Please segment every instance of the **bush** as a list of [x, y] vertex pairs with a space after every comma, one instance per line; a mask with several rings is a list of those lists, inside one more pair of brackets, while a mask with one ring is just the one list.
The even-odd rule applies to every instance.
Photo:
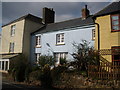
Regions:
[[52, 87], [52, 83], [53, 84], [51, 75], [50, 66], [47, 64], [46, 64], [43, 69], [43, 72], [40, 78], [41, 82], [41, 86], [46, 87]]
[[25, 70], [25, 81], [28, 82], [29, 82], [29, 75], [32, 71], [32, 70], [31, 66], [32, 67], [29, 63]]
[[87, 73], [88, 69], [88, 64], [99, 64], [100, 60], [99, 62], [98, 55], [98, 53], [95, 53], [93, 47], [91, 47], [89, 46], [90, 42], [85, 41], [87, 40], [82, 40], [82, 43], [76, 44], [77, 43], [73, 43], [74, 48], [75, 46], [76, 52], [75, 51], [72, 55], [75, 60], [76, 61], [71, 62], [71, 63], [74, 67], [80, 71], [86, 71]]
[[66, 58], [60, 58], [60, 65], [65, 65], [67, 62]]
[[54, 68], [53, 68], [51, 72], [51, 76], [53, 80], [54, 84], [55, 83], [59, 82], [61, 75], [61, 73], [65, 72], [66, 70], [67, 72], [67, 67], [63, 66], [59, 66]]
[[43, 69], [46, 64], [48, 64], [50, 66], [54, 66], [55, 62], [54, 58], [52, 56], [48, 56], [44, 55], [46, 56], [41, 56], [39, 57], [39, 61], [38, 62], [41, 69]]
[[37, 71], [32, 71], [29, 76], [30, 81], [39, 80], [40, 80], [40, 79], [42, 75], [43, 74], [41, 70], [35, 70]]
[[19, 81], [20, 82], [24, 81], [26, 77], [24, 76], [26, 76], [25, 73], [27, 74], [27, 73], [26, 69], [29, 65], [28, 61], [25, 55], [21, 54], [17, 57], [19, 58], [15, 58], [17, 59], [11, 61], [10, 63], [10, 67], [9, 74], [11, 74], [13, 76], [14, 80], [15, 81]]

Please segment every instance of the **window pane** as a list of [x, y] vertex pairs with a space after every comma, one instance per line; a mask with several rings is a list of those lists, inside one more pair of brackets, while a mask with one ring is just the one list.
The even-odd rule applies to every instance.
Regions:
[[57, 43], [60, 43], [60, 34], [58, 34], [57, 37]]
[[8, 61], [6, 61], [5, 71], [6, 70], [8, 70]]
[[61, 42], [64, 42], [64, 34], [62, 34], [61, 37]]
[[11, 28], [11, 36], [14, 36], [15, 32], [16, 25], [12, 25]]
[[120, 60], [120, 55], [114, 55], [114, 60]]
[[113, 30], [119, 30], [119, 26], [113, 26]]
[[119, 18], [119, 16], [112, 16], [112, 20], [118, 20]]
[[116, 21], [112, 21], [112, 25], [118, 25], [119, 23], [119, 21], [117, 19]]
[[36, 45], [41, 45], [41, 36], [37, 36], [36, 39]]

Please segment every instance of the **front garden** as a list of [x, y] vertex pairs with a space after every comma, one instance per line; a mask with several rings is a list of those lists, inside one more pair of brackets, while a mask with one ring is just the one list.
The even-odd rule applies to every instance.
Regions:
[[83, 42], [78, 44], [74, 43], [73, 45], [77, 51], [72, 54], [74, 61], [70, 62], [66, 62], [68, 61], [64, 58], [60, 58], [60, 63], [56, 68], [55, 64], [55, 60], [53, 56], [49, 56], [43, 55], [45, 56], [40, 56], [38, 63], [35, 65], [34, 66], [30, 64], [25, 55], [21, 54], [17, 60], [11, 61], [10, 65], [10, 69], [8, 72], [9, 75], [6, 77], [11, 77], [11, 81], [12, 80], [16, 82], [23, 82], [27, 84], [29, 84], [36, 85], [48, 88], [54, 87], [57, 88], [91, 88], [89, 87], [93, 88], [110, 87], [114, 87], [119, 86], [114, 84], [114, 81], [108, 80], [103, 80], [105, 81], [92, 77], [88, 77], [88, 66], [92, 64], [93, 65], [98, 65], [98, 67], [100, 63], [99, 58], [99, 56], [97, 52], [94, 52], [94, 49], [91, 47], [89, 47], [89, 43], [88, 42], [84, 40]]

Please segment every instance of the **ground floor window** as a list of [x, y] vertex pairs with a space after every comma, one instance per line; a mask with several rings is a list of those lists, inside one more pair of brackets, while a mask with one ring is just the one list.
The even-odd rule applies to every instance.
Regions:
[[54, 64], [59, 65], [60, 63], [60, 59], [63, 58], [61, 59], [66, 59], [66, 58], [68, 54], [67, 52], [57, 52], [59, 53], [54, 53], [54, 55], [56, 63]]
[[9, 61], [0, 61], [0, 69], [5, 71], [9, 70]]
[[5, 66], [5, 70], [8, 70], [8, 61], [5, 61], [6, 65]]
[[37, 53], [36, 56], [36, 62], [40, 61], [39, 60], [40, 55], [41, 57], [41, 53]]
[[2, 61], [2, 70], [4, 70], [4, 61]]
[[112, 61], [115, 62], [120, 62], [120, 46], [114, 46], [116, 47], [112, 47]]

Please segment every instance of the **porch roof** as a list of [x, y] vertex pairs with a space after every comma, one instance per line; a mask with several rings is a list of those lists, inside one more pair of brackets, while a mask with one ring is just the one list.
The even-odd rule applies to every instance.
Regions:
[[3, 56], [0, 58], [4, 59], [8, 59], [18, 56], [20, 54], [5, 54], [0, 56]]

